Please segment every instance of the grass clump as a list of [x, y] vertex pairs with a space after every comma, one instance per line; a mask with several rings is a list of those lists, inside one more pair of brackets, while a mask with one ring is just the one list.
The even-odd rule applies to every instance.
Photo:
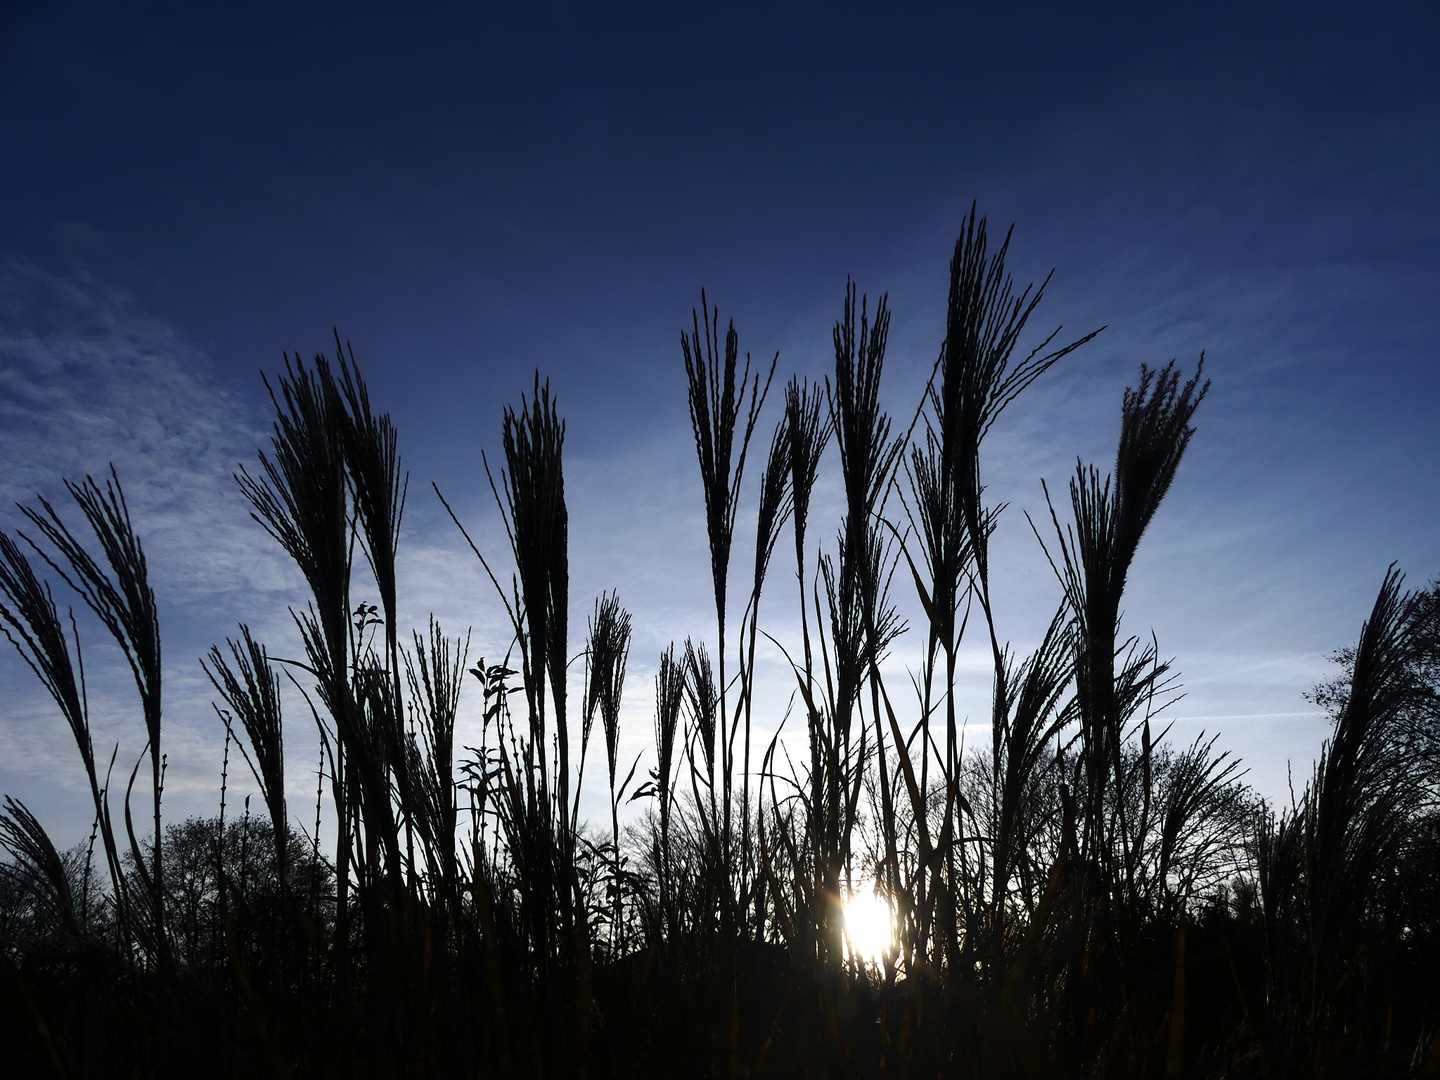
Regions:
[[[1284, 810], [1263, 805], [1214, 734], [1178, 747], [1163, 720], [1177, 677], [1156, 644], [1122, 627], [1121, 604], [1139, 544], [1177, 478], [1209, 385], [1201, 369], [1144, 366], [1122, 397], [1114, 472], [1077, 462], [1066, 519], [1053, 503], [1041, 543], [1055, 572], [1054, 614], [1040, 640], [1020, 650], [1001, 638], [990, 547], [1003, 507], [985, 499], [984, 437], [1030, 385], [1092, 338], [1025, 340], [1047, 281], [1018, 290], [973, 209], [955, 246], [940, 355], [907, 427], [894, 424], [881, 392], [891, 313], [847, 283], [824, 385], [789, 379], [756, 489], [754, 569], [742, 605], [729, 580], [746, 463], [779, 361], [755, 372], [705, 296], [680, 341], [707, 534], [716, 633], [665, 648], [654, 678], [653, 745], [629, 764], [620, 756], [633, 622], [614, 591], [595, 599], [580, 664], [573, 663], [563, 414], [547, 380], [501, 416], [502, 468], [486, 474], [509, 542], [508, 562], [470, 543], [508, 619], [509, 639], [471, 663], [471, 636], [398, 626], [402, 520], [408, 487], [394, 424], [374, 408], [352, 351], [286, 361], [269, 387], [275, 418], [269, 445], [236, 479], [256, 521], [299, 568], [307, 590], [291, 611], [300, 651], [285, 659], [246, 628], [204, 657], [225, 739], [219, 816], [164, 822], [159, 615], [118, 475], [66, 485], [84, 531], [47, 501], [25, 510], [28, 532], [0, 536], [0, 625], [71, 728], [95, 810], [90, 843], [63, 852], [23, 802], [7, 797], [0, 818], [0, 1017], [17, 1076], [195, 1076], [1223, 1077], [1432, 1075], [1440, 1068], [1436, 1021], [1440, 854], [1437, 587], [1408, 594], [1392, 568], [1340, 679], [1316, 689], [1334, 733], [1302, 794]], [[93, 745], [77, 621], [62, 611], [47, 573], [95, 613], [131, 665], [146, 748], [121, 793]], [[296, 714], [321, 744], [314, 828], [301, 833], [285, 787]], [[990, 660], [989, 745], [966, 747], [959, 674], [968, 634]], [[776, 600], [763, 588], [790, 528], [799, 597], [797, 641], [763, 629]], [[762, 648], [789, 663], [798, 743], [753, 738], [784, 723], [757, 689]], [[857, 955], [846, 897], [879, 890], [895, 936], [877, 955]], [[832, 441], [844, 511], [817, 545], [813, 496]], [[253, 775], [264, 808], [233, 810], [227, 782], [232, 741]], [[146, 759], [151, 773], [150, 831], [137, 830], [130, 795]], [[479, 744], [456, 746], [463, 697], [479, 694]], [[610, 819], [596, 827], [579, 816], [583, 785], [602, 787]], [[885, 658], [909, 647], [910, 686], [896, 686]], [[912, 588], [920, 619], [905, 624], [901, 593]]]

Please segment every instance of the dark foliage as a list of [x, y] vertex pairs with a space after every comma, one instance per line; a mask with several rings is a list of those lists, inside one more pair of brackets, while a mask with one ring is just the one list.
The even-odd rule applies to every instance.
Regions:
[[[1315, 689], [1335, 725], [1308, 785], [1289, 809], [1263, 806], [1215, 735], [1175, 745], [1162, 719], [1177, 682], [1158, 646], [1120, 625], [1126, 582], [1141, 539], [1176, 480], [1208, 382], [1165, 365], [1123, 392], [1115, 472], [1076, 466], [1067, 525], [1051, 506], [1057, 612], [1032, 652], [1001, 641], [988, 567], [998, 507], [984, 501], [983, 438], [1030, 384], [1087, 340], [1018, 350], [1046, 284], [1017, 292], [973, 210], [954, 249], [942, 352], [908, 429], [895, 428], [880, 396], [891, 313], [847, 286], [825, 390], [791, 379], [756, 492], [755, 561], [737, 648], [726, 644], [729, 574], [745, 460], [776, 365], [762, 381], [707, 303], [682, 340], [717, 616], [714, 653], [696, 636], [663, 652], [654, 679], [653, 746], [628, 764], [620, 755], [632, 618], [610, 591], [590, 616], [582, 679], [569, 653], [570, 579], [562, 417], [546, 381], [501, 418], [504, 470], [490, 481], [514, 561], [508, 572], [472, 545], [510, 620], [504, 656], [469, 666], [469, 636], [399, 631], [398, 564], [406, 482], [390, 417], [375, 412], [351, 351], [286, 363], [271, 387], [275, 428], [257, 469], [237, 477], [255, 518], [300, 569], [309, 592], [292, 611], [303, 654], [281, 659], [247, 629], [203, 658], [226, 742], [219, 816], [163, 824], [159, 621], [143, 555], [117, 477], [68, 485], [88, 531], [82, 539], [48, 502], [26, 512], [35, 537], [0, 536], [0, 626], [58, 706], [78, 749], [96, 814], [89, 844], [61, 852], [25, 804], [7, 797], [0, 819], [0, 1028], [7, 1076], [288, 1077], [1344, 1077], [1440, 1074], [1440, 586], [1409, 595], [1392, 569], [1339, 679]], [[97, 614], [133, 669], [153, 780], [152, 831], [145, 837], [94, 752], [78, 632], [26, 550]], [[313, 834], [296, 832], [286, 788], [286, 708], [293, 691], [322, 742]], [[755, 688], [761, 638], [789, 660], [806, 752], [797, 766], [780, 736], [752, 748], [755, 718], [780, 728]], [[787, 520], [793, 526], [801, 614], [797, 655], [759, 628], [764, 583]], [[976, 632], [991, 667], [990, 746], [963, 747], [959, 660]], [[924, 615], [909, 692], [896, 691], [884, 659], [905, 640], [891, 585], [902, 566]], [[892, 910], [895, 941], [877, 955], [860, 955], [846, 897], [877, 888]], [[811, 500], [832, 437], [845, 507], [832, 543], [812, 545]], [[608, 836], [578, 816], [597, 716], [610, 814]], [[259, 786], [263, 807], [235, 809], [228, 769], [234, 741]], [[478, 745], [458, 745], [465, 686], [480, 694]], [[118, 845], [111, 807], [118, 799], [129, 850]], [[643, 813], [624, 827], [620, 807], [638, 800]], [[327, 792], [335, 832], [321, 835]]]

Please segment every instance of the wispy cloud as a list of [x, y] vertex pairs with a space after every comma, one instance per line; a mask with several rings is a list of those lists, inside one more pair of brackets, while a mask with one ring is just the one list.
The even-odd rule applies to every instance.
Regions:
[[[210, 639], [245, 618], [268, 629], [284, 625], [286, 603], [299, 580], [247, 514], [231, 475], [242, 461], [250, 461], [265, 435], [260, 416], [210, 377], [206, 357], [164, 321], [147, 314], [124, 292], [84, 273], [55, 274], [18, 258], [0, 264], [0, 460], [0, 526], [29, 532], [16, 504], [35, 507], [39, 496], [50, 500], [64, 519], [83, 529], [62, 480], [106, 475], [112, 464], [122, 483], [159, 602], [166, 655], [166, 748], [171, 764], [166, 785], [186, 812], [196, 808], [186, 793], [219, 785], [214, 749], [219, 725], [209, 713], [209, 688], [195, 661]], [[0, 789], [55, 807], [59, 836], [73, 835], [85, 823], [70, 820], [66, 796], [80, 781], [68, 735], [28, 671], [7, 646], [0, 664], [7, 702], [0, 729]], [[83, 619], [80, 626], [97, 742], [102, 749], [119, 742], [118, 770], [127, 771], [145, 741], [128, 672], [102, 628]], [[61, 606], [79, 602], [59, 591]]]
[[115, 466], [152, 564], [152, 578], [162, 602], [196, 609], [239, 595], [275, 594], [294, 582], [249, 518], [231, 477], [240, 463], [252, 461], [266, 434], [260, 416], [209, 376], [206, 357], [165, 322], [141, 311], [128, 294], [84, 274], [59, 275], [19, 259], [0, 266], [0, 451], [7, 465], [0, 482], [6, 524], [19, 522], [14, 503], [32, 504], [39, 493], [66, 511], [62, 480], [102, 475]]

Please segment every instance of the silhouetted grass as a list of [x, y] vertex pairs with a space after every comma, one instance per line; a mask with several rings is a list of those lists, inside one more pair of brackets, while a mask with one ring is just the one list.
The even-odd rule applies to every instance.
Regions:
[[[1121, 604], [1138, 545], [1176, 478], [1209, 382], [1147, 365], [1122, 396], [1115, 472], [1076, 465], [1067, 524], [1051, 505], [1057, 611], [1039, 642], [1020, 650], [1003, 641], [988, 567], [998, 507], [984, 501], [984, 437], [1027, 388], [1089, 339], [1018, 349], [1047, 282], [1018, 292], [973, 209], [955, 246], [941, 353], [908, 429], [894, 428], [881, 391], [891, 313], [846, 289], [824, 390], [790, 379], [757, 489], [754, 564], [737, 647], [730, 643], [729, 573], [748, 451], [777, 365], [761, 380], [706, 300], [681, 339], [716, 609], [715, 651], [697, 634], [658, 659], [651, 748], [627, 767], [620, 753], [632, 620], [612, 591], [594, 601], [580, 677], [571, 686], [569, 535], [560, 404], [537, 372], [531, 397], [501, 412], [502, 471], [489, 479], [511, 550], [476, 553], [510, 623], [500, 657], [469, 664], [470, 637], [398, 627], [404, 475], [395, 425], [374, 409], [352, 352], [286, 362], [270, 389], [276, 417], [269, 447], [236, 478], [256, 520], [299, 567], [308, 591], [291, 610], [302, 653], [282, 658], [247, 629], [203, 658], [225, 734], [220, 818], [164, 823], [158, 612], [118, 476], [67, 485], [89, 532], [77, 534], [50, 502], [24, 510], [35, 537], [0, 536], [0, 623], [71, 729], [95, 806], [89, 845], [61, 852], [25, 804], [8, 797], [0, 821], [1, 1032], [14, 1075], [137, 1076], [1291, 1077], [1437, 1074], [1440, 972], [1439, 589], [1404, 595], [1392, 570], [1339, 680], [1316, 691], [1334, 715], [1333, 735], [1294, 806], [1264, 807], [1215, 735], [1175, 747], [1162, 718], [1178, 684], [1157, 643], [1121, 628]], [[66, 617], [21, 542], [94, 612], [131, 664], [152, 773], [152, 832], [136, 832], [129, 788], [115, 793], [93, 746], [76, 620]], [[321, 741], [314, 836], [297, 833], [285, 791], [287, 728], [298, 707]], [[764, 586], [787, 522], [792, 530], [800, 601], [798, 642], [782, 641], [761, 627]], [[968, 632], [990, 659], [989, 745], [965, 747], [957, 676]], [[847, 894], [878, 887], [895, 910], [896, 942], [882, 957], [857, 956], [843, 917]], [[773, 647], [793, 672], [800, 758], [779, 734], [757, 749], [751, 735], [784, 719], [756, 690], [760, 650]], [[832, 437], [845, 507], [833, 533], [813, 542], [812, 497]], [[234, 810], [228, 772], [232, 738], [255, 776], [265, 811]], [[456, 747], [462, 696], [480, 691], [479, 745]], [[585, 783], [606, 789], [609, 835], [578, 816]], [[908, 647], [910, 685], [887, 685], [885, 656]], [[924, 616], [913, 634], [901, 618], [896, 571]], [[586, 771], [597, 716], [606, 761]], [[117, 798], [129, 841], [122, 851], [111, 817]], [[337, 827], [321, 844], [326, 799]]]

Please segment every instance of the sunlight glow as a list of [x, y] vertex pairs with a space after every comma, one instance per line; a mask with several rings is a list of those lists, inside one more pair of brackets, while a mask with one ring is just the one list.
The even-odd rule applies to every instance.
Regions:
[[848, 950], [851, 956], [868, 963], [880, 965], [895, 943], [894, 915], [888, 900], [876, 891], [862, 890], [850, 894], [843, 905], [843, 920]]

